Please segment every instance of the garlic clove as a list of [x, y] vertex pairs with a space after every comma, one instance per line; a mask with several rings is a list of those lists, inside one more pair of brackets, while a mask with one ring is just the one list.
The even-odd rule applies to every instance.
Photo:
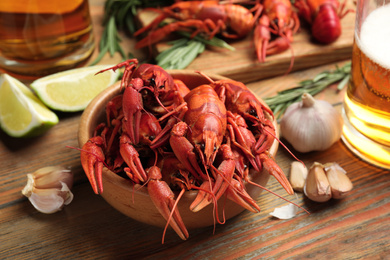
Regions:
[[63, 182], [61, 182], [61, 189], [56, 188], [46, 189], [40, 189], [34, 188], [27, 193], [29, 195], [28, 198], [32, 205], [39, 211], [46, 214], [51, 214], [56, 212], [62, 209], [64, 205], [68, 205], [73, 199], [73, 195], [68, 186]]
[[52, 166], [48, 167], [45, 167], [38, 170], [33, 173], [27, 174], [27, 184], [22, 190], [22, 194], [29, 198], [29, 200], [38, 211], [48, 214], [56, 212], [62, 209], [64, 205], [68, 205], [73, 199], [73, 195], [70, 189], [73, 185], [73, 173], [61, 166]]
[[73, 175], [71, 171], [61, 166], [49, 166], [40, 169], [31, 174], [33, 178], [34, 183], [34, 187], [42, 189], [49, 188], [61, 188], [61, 186], [60, 182], [65, 182], [69, 188], [72, 188], [73, 182]]
[[308, 170], [306, 166], [302, 163], [297, 161], [293, 161], [291, 164], [290, 170], [290, 174], [289, 178], [291, 185], [295, 191], [302, 192], [304, 187], [308, 172]]
[[296, 150], [300, 152], [320, 151], [328, 149], [333, 144], [341, 138], [343, 121], [341, 115], [332, 105], [325, 101], [314, 99], [309, 93], [304, 93], [302, 96], [302, 101], [290, 105], [285, 112], [281, 120], [280, 125], [281, 134], [294, 148]]
[[333, 198], [337, 199], [341, 199], [346, 197], [349, 192], [353, 189], [353, 185], [351, 181], [347, 176], [345, 170], [336, 163], [325, 164], [325, 169], [326, 175], [330, 184], [332, 195]]
[[27, 197], [30, 197], [33, 189], [34, 189], [34, 179], [32, 174], [27, 174], [27, 182], [26, 186], [22, 189], [22, 194]]
[[304, 194], [310, 199], [317, 202], [325, 202], [331, 199], [332, 195], [330, 185], [325, 173], [324, 166], [316, 161], [309, 169], [304, 188]]

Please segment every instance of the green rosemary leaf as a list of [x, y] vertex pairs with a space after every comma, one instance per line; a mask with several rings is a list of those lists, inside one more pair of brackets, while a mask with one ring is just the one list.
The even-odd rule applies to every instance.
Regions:
[[179, 31], [178, 34], [186, 37], [167, 43], [172, 45], [172, 47], [162, 52], [155, 58], [158, 65], [165, 69], [183, 69], [187, 67], [195, 58], [205, 50], [206, 44], [214, 46], [226, 48], [231, 50], [235, 49], [224, 41], [215, 37], [213, 37], [210, 41], [198, 35], [191, 39], [191, 34], [183, 31]]
[[[116, 53], [120, 54], [123, 60], [127, 59], [129, 56], [126, 56], [124, 50], [120, 45], [121, 39], [118, 34], [118, 30], [128, 30], [131, 34], [135, 32], [136, 28], [135, 22], [135, 18], [138, 8], [151, 7], [165, 6], [173, 4], [173, 1], [161, 0], [154, 1], [144, 0], [146, 1], [138, 0], [106, 0], [104, 6], [103, 24], [104, 28], [99, 44], [99, 55], [90, 65], [96, 64], [103, 58], [106, 53], [108, 53], [112, 56]], [[133, 56], [131, 53], [128, 55]]]
[[350, 75], [351, 67], [351, 63], [349, 62], [339, 69], [338, 65], [334, 71], [324, 71], [315, 76], [313, 79], [300, 81], [295, 87], [284, 90], [279, 92], [274, 96], [266, 98], [264, 100], [278, 118], [280, 118], [287, 108], [293, 103], [300, 101], [303, 93], [308, 93], [313, 96], [319, 93], [329, 86], [338, 82], [339, 82], [337, 87], [339, 91], [345, 86], [349, 79]]
[[176, 56], [176, 50], [181, 47], [186, 45], [188, 41], [189, 40], [182, 38], [184, 39], [179, 39], [175, 41], [170, 42], [169, 44], [173, 46], [170, 48], [164, 51], [163, 51], [159, 54], [155, 58], [159, 65], [160, 66], [161, 66], [170, 62], [170, 60]]
[[323, 72], [319, 74], [315, 77], [314, 77], [312, 81], [315, 82], [317, 82], [323, 79], [324, 78], [329, 77], [329, 72], [325, 71], [326, 72]]
[[115, 24], [115, 18], [113, 17], [111, 17], [108, 24], [108, 33], [107, 37], [108, 43], [107, 41], [109, 51], [111, 56], [112, 56], [115, 54], [116, 48], [115, 50], [116, 45], [115, 43], [117, 40], [117, 32]]
[[186, 44], [177, 48], [176, 47], [175, 53], [176, 55], [171, 59], [170, 63], [173, 64], [177, 64], [179, 60], [181, 60], [184, 56], [185, 58], [186, 52], [187, 54], [192, 46], [189, 46], [187, 41], [187, 43]]
[[177, 69], [183, 69], [187, 67], [195, 58], [205, 50], [205, 44], [201, 42], [196, 41], [192, 41], [192, 43], [188, 45], [190, 46], [194, 46], [188, 50], [190, 51], [188, 52], [177, 66]]
[[126, 55], [124, 51], [121, 47], [119, 43], [121, 41], [118, 41], [115, 43], [116, 47], [117, 48], [115, 48], [117, 52], [119, 52], [122, 58], [124, 58], [121, 60], [124, 60], [127, 56], [128, 60], [133, 54], [130, 53], [129, 55]]
[[341, 80], [337, 87], [337, 88], [339, 91], [343, 89], [349, 80], [350, 79], [350, 75], [348, 75], [348, 76]]
[[203, 52], [205, 48], [205, 44], [201, 42], [184, 38], [178, 40], [170, 42], [172, 45], [172, 47], [162, 52], [156, 57], [157, 65], [158, 65], [165, 69], [183, 69], [189, 65], [198, 55]]
[[284, 111], [280, 111], [284, 108], [284, 105], [282, 104], [278, 104], [278, 105], [270, 107], [274, 113], [275, 114], [279, 114], [277, 113], [282, 112]]
[[[213, 38], [209, 40], [199, 35], [196, 35], [193, 39], [204, 43], [208, 45], [224, 48], [234, 51], [235, 49], [235, 48], [228, 44], [223, 40], [216, 37], [213, 37]], [[183, 31], [178, 31], [177, 34], [184, 36], [188, 38], [191, 38], [191, 34], [187, 32]]]
[[89, 66], [93, 66], [97, 64], [104, 56], [107, 53], [108, 49], [108, 45], [105, 46], [104, 45], [102, 49], [101, 47], [99, 54], [95, 59]]
[[312, 80], [304, 80], [298, 83], [299, 86], [304, 86], [308, 84], [311, 84]]
[[95, 65], [102, 59], [107, 52], [112, 56], [117, 52], [119, 52], [122, 58], [122, 60], [126, 59], [126, 56], [124, 51], [120, 45], [121, 40], [118, 34], [115, 22], [115, 17], [111, 16], [107, 22], [107, 26], [104, 29], [101, 40], [99, 43], [99, 54], [97, 58], [90, 64], [90, 66]]

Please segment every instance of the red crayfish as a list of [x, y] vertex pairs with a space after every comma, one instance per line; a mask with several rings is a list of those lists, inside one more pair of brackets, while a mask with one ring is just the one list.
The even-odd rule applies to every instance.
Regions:
[[318, 42], [328, 44], [333, 42], [338, 39], [341, 34], [341, 26], [340, 21], [347, 13], [353, 10], [345, 10], [346, 0], [340, 5], [339, 0], [296, 0], [295, 5], [298, 9], [299, 16], [308, 22], [311, 26], [311, 31], [312, 35]]
[[[289, 48], [292, 41], [292, 35], [299, 29], [299, 20], [295, 12], [293, 12], [290, 1], [286, 0], [266, 0], [261, 2], [259, 1], [245, 1], [254, 6], [250, 10], [241, 5], [230, 3], [233, 1], [223, 1], [224, 3], [216, 1], [188, 1], [178, 2], [168, 7], [152, 10], [160, 14], [148, 25], [137, 31], [134, 35], [137, 36], [145, 32], [150, 31], [148, 35], [136, 44], [136, 48], [142, 48], [160, 41], [172, 32], [181, 30], [192, 32], [191, 37], [201, 33], [210, 39], [217, 34], [229, 39], [238, 39], [246, 37], [254, 28], [254, 40], [257, 57], [260, 62], [264, 62], [266, 55], [270, 55], [279, 53]], [[159, 28], [157, 27], [167, 17], [177, 20]], [[271, 34], [278, 37], [271, 40]]]
[[[266, 56], [276, 54], [284, 51], [291, 47], [289, 46], [293, 40], [293, 35], [298, 31], [300, 24], [297, 14], [295, 13], [289, 0], [263, 0], [262, 5], [263, 11], [261, 16], [254, 31], [254, 38], [258, 60], [264, 62]], [[271, 34], [278, 36], [271, 41]]]
[[[190, 207], [191, 211], [197, 212], [211, 203], [217, 204], [218, 199], [223, 196], [256, 213], [261, 209], [245, 190], [245, 183], [251, 183], [249, 176], [249, 169], [253, 169], [257, 172], [264, 169], [278, 180], [289, 194], [293, 193], [291, 185], [268, 151], [275, 139], [275, 129], [271, 121], [273, 117], [272, 113], [266, 105], [258, 100], [242, 83], [231, 80], [213, 81], [190, 90], [179, 80], [173, 79], [169, 73], [156, 65], [144, 64], [139, 66], [135, 58], [108, 69], [117, 69], [124, 66], [125, 70], [121, 83], [122, 93], [111, 100], [106, 107], [106, 122], [98, 125], [92, 138], [83, 145], [80, 156], [82, 165], [95, 193], [103, 193], [102, 176], [102, 168], [107, 167], [112, 171], [127, 177], [135, 184], [145, 185], [153, 203], [169, 224], [182, 239], [187, 239], [189, 235], [176, 205], [182, 194], [187, 190], [198, 190], [198, 194]], [[217, 222], [222, 223], [219, 218], [217, 213]]]
[[[255, 6], [254, 10], [258, 10], [254, 16], [250, 10], [242, 6], [233, 4], [221, 5], [216, 1], [185, 1], [176, 3], [171, 6], [160, 9], [151, 9], [161, 14], [156, 18], [147, 26], [137, 31], [134, 35], [137, 36], [146, 31], [153, 30], [149, 35], [136, 44], [136, 48], [141, 48], [151, 44], [157, 43], [172, 32], [179, 30], [189, 30], [189, 28], [196, 28], [192, 35], [194, 36], [200, 33], [205, 33], [210, 39], [218, 33], [222, 34], [223, 37], [234, 39], [241, 38], [247, 35], [252, 29], [260, 13], [259, 6]], [[178, 20], [168, 24], [161, 28], [156, 29], [160, 22], [168, 17]]]

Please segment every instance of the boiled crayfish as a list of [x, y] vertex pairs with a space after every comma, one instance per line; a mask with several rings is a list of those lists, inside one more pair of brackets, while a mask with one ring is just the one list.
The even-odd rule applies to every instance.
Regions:
[[[170, 6], [159, 9], [151, 9], [159, 14], [150, 24], [137, 31], [134, 35], [137, 36], [145, 32], [150, 32], [147, 36], [139, 41], [136, 45], [136, 48], [142, 48], [158, 42], [174, 31], [192, 31], [191, 38], [198, 34], [204, 34], [209, 40], [217, 34], [225, 38], [232, 39], [240, 39], [246, 37], [254, 30], [254, 42], [257, 55], [259, 61], [264, 63], [266, 55], [270, 55], [279, 53], [288, 49], [293, 39], [292, 36], [299, 28], [299, 20], [296, 13], [293, 10], [289, 0], [266, 0], [262, 1], [256, 0], [254, 1], [245, 1], [245, 3], [253, 6], [249, 9], [239, 4], [233, 4], [234, 1], [180, 1]], [[175, 19], [175, 21], [159, 28], [158, 25], [167, 17]]]
[[195, 213], [211, 203], [217, 206], [218, 199], [224, 196], [254, 212], [258, 212], [260, 208], [245, 190], [245, 183], [250, 182], [248, 174], [250, 167], [260, 172], [263, 168], [279, 181], [289, 194], [293, 193], [291, 186], [280, 168], [269, 153], [269, 149], [275, 138], [275, 128], [270, 120], [272, 113], [266, 105], [258, 100], [242, 83], [231, 80], [214, 81], [209, 78], [209, 84], [203, 84], [190, 91], [182, 81], [172, 78], [170, 74], [158, 66], [147, 64], [138, 65], [138, 60], [132, 59], [108, 69], [125, 68], [121, 84], [122, 92], [106, 105], [106, 122], [98, 125], [93, 137], [85, 143], [81, 150], [81, 163], [95, 193], [103, 193], [102, 176], [102, 168], [107, 167], [113, 172], [126, 176], [135, 184], [146, 185], [150, 197], [161, 214], [182, 239], [187, 239], [189, 235], [176, 206], [179, 195], [173, 191], [183, 193], [188, 190], [198, 190], [198, 194], [190, 207]]
[[341, 27], [340, 20], [349, 12], [354, 11], [350, 9], [346, 10], [345, 8], [346, 4], [346, 0], [341, 4], [340, 4], [338, 0], [296, 0], [295, 5], [298, 9], [299, 16], [308, 22], [311, 26], [311, 31], [312, 35], [318, 42], [322, 43], [329, 44], [337, 40], [341, 33]]

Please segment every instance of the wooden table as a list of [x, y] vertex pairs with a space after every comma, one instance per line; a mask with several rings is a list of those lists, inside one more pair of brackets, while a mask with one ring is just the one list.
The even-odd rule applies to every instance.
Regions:
[[[295, 196], [288, 195], [272, 177], [267, 187], [271, 190], [295, 202], [310, 211], [310, 215], [300, 212], [296, 217], [289, 220], [279, 220], [268, 215], [277, 207], [288, 205], [285, 201], [265, 192], [256, 200], [263, 210], [257, 214], [246, 211], [222, 225], [217, 225], [213, 234], [213, 226], [191, 231], [188, 241], [183, 241], [172, 231], [167, 232], [165, 244], [161, 244], [162, 229], [137, 222], [116, 211], [101, 198], [93, 193], [80, 165], [79, 152], [66, 146], [78, 147], [77, 132], [81, 113], [59, 113], [60, 123], [44, 135], [36, 138], [24, 139], [14, 139], [0, 131], [0, 259], [152, 259], [160, 258], [177, 259], [189, 258], [200, 259], [275, 259], [279, 258], [300, 259], [310, 258], [317, 259], [384, 259], [390, 256], [389, 234], [390, 230], [390, 175], [388, 171], [373, 166], [362, 161], [352, 154], [340, 140], [327, 151], [296, 155], [309, 166], [314, 162], [337, 162], [346, 170], [354, 185], [352, 193], [344, 200], [331, 200], [325, 203], [317, 203], [309, 200], [299, 193]], [[26, 183], [26, 174], [48, 165], [61, 165], [71, 168], [75, 176], [75, 181], [73, 189], [74, 201], [58, 213], [47, 215], [37, 212], [20, 192]], [[323, 66], [297, 72], [284, 77], [278, 77], [248, 84], [251, 89], [261, 97], [272, 96], [279, 90], [291, 87], [301, 80], [311, 78], [323, 69], [334, 69], [334, 63]], [[101, 32], [101, 21], [103, 0], [92, 0], [91, 5], [91, 12], [94, 18], [95, 32], [98, 39]], [[328, 100], [340, 108], [343, 92], [337, 94], [333, 86], [316, 97]], [[293, 158], [281, 147], [275, 157], [278, 163], [287, 174]], [[100, 63], [116, 63], [120, 57], [107, 58]], [[126, 38], [124, 43], [131, 49], [134, 43]]]

